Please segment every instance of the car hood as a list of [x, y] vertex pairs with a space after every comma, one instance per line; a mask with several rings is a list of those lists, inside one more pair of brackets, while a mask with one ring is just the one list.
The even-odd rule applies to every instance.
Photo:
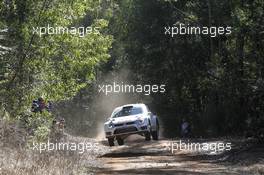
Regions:
[[142, 114], [138, 115], [133, 115], [120, 117], [114, 118], [110, 118], [108, 122], [105, 123], [109, 123], [112, 122], [114, 124], [118, 124], [130, 122], [134, 122], [135, 121], [143, 118], [143, 115]]

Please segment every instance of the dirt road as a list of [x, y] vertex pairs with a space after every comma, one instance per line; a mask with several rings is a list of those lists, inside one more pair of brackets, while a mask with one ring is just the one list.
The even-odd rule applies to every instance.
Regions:
[[[12, 144], [5, 146], [0, 144], [0, 175], [22, 175], [26, 174], [47, 175], [55, 174], [62, 175], [104, 175], [115, 174], [120, 175], [151, 174], [155, 175], [170, 174], [221, 174], [227, 175], [240, 174], [246, 175], [251, 174], [259, 175], [264, 174], [264, 145], [252, 145], [251, 142], [239, 139], [232, 139], [232, 150], [219, 154], [211, 154], [207, 152], [203, 152], [188, 150], [178, 150], [172, 153], [171, 148], [171, 144], [172, 140], [166, 139], [162, 139], [158, 141], [146, 141], [140, 136], [131, 138], [125, 141], [125, 145], [121, 146], [115, 146], [110, 148], [105, 140], [101, 140], [97, 138], [80, 137], [67, 135], [66, 142], [75, 143], [92, 143], [92, 148], [96, 148], [95, 150], [91, 149], [86, 150], [82, 153], [78, 153], [81, 149], [77, 151], [51, 151], [41, 152], [24, 148], [18, 149], [15, 145], [11, 146]], [[206, 140], [199, 140], [203, 142], [227, 141], [224, 139], [210, 139]], [[190, 142], [197, 142], [197, 140], [190, 140]]]
[[[181, 151], [171, 152], [170, 147], [171, 140], [163, 139], [159, 141], [145, 141], [142, 137], [138, 137], [126, 141], [125, 146], [119, 146], [111, 147], [109, 151], [99, 157], [100, 160], [103, 164], [96, 173], [101, 175], [108, 174], [122, 174], [126, 175], [131, 174], [131, 175], [138, 174], [155, 174], [159, 175], [164, 174], [229, 174], [227, 175], [236, 174], [264, 174], [264, 154], [263, 147], [256, 147], [253, 149], [240, 149], [240, 151], [233, 150], [228, 153], [216, 154], [208, 154], [208, 152]], [[104, 141], [101, 143], [106, 145], [108, 144]]]

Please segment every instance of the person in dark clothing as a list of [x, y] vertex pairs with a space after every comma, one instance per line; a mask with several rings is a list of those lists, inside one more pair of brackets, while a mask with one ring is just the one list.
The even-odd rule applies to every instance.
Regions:
[[33, 100], [32, 104], [31, 111], [36, 113], [38, 112], [42, 113], [45, 109], [49, 112], [51, 111], [52, 107], [52, 105], [50, 101], [49, 100], [47, 106], [43, 98], [41, 97], [39, 98], [37, 99], [39, 100]]
[[53, 108], [51, 101], [48, 101], [46, 107], [47, 111], [50, 112], [52, 111], [52, 106]]
[[39, 112], [39, 105], [37, 100], [33, 100], [31, 110], [33, 112]]
[[41, 98], [38, 98], [39, 111], [42, 112], [43, 112], [43, 111], [46, 107], [46, 105], [44, 99], [40, 97]]
[[190, 133], [190, 125], [184, 118], [181, 125], [181, 136], [184, 138], [188, 137]]

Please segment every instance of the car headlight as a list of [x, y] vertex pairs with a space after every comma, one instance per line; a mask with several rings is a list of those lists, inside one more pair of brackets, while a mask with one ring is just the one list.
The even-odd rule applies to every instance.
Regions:
[[141, 125], [145, 123], [146, 122], [142, 119], [138, 119], [137, 122], [137, 124]]
[[114, 125], [111, 121], [108, 126], [108, 128], [113, 128], [114, 126]]

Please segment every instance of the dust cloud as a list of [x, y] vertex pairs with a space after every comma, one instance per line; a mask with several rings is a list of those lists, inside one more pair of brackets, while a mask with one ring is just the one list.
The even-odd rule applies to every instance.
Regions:
[[88, 87], [82, 94], [83, 98], [72, 101], [68, 104], [60, 106], [60, 111], [61, 115], [65, 117], [67, 124], [66, 132], [72, 135], [89, 137], [94, 138], [101, 140], [105, 139], [104, 130], [104, 124], [110, 116], [112, 112], [116, 107], [121, 106], [126, 104], [137, 103], [144, 103], [148, 105], [153, 103], [151, 95], [144, 95], [143, 93], [121, 92], [118, 93], [116, 92], [106, 94], [102, 92], [99, 92], [99, 86], [113, 84], [114, 81], [117, 84], [122, 84], [135, 85], [136, 83], [132, 81], [132, 77], [133, 73], [127, 69], [124, 68], [120, 70], [115, 72], [112, 71], [107, 74], [97, 75], [97, 79], [94, 83], [92, 87]]
[[[96, 97], [92, 103], [91, 105], [96, 107], [95, 108], [94, 112], [96, 115], [96, 134], [95, 138], [100, 139], [100, 140], [104, 138], [104, 132], [103, 125], [110, 116], [112, 112], [116, 107], [127, 104], [134, 103], [144, 103], [145, 99], [143, 100], [144, 96], [143, 98], [140, 94], [134, 93], [110, 93], [106, 95], [105, 93], [100, 93], [98, 92]], [[111, 84], [114, 82], [119, 83], [130, 84], [134, 84], [130, 81], [129, 77], [131, 72], [127, 69], [121, 69], [120, 71], [116, 72], [112, 72], [106, 76], [96, 83], [98, 86], [101, 85]], [[98, 90], [99, 92], [99, 88], [97, 86]]]

